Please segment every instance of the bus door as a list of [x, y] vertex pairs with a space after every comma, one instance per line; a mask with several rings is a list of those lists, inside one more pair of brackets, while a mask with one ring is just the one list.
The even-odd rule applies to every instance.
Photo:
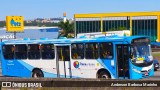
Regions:
[[62, 78], [71, 78], [71, 73], [70, 58], [70, 47], [68, 46], [57, 46], [56, 49], [57, 54], [56, 52], [57, 62], [57, 77]]
[[117, 48], [117, 53], [116, 51], [117, 55], [117, 72], [118, 78], [123, 78], [124, 79], [128, 78], [129, 80], [129, 46], [127, 45], [117, 45], [116, 50]]

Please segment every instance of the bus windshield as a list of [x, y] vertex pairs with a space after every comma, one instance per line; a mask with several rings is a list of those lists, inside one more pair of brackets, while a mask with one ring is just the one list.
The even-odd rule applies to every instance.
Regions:
[[131, 50], [131, 55], [132, 55], [131, 59], [133, 63], [138, 64], [142, 64], [140, 65], [150, 63], [153, 59], [151, 52], [151, 48], [149, 43], [147, 42], [134, 42], [136, 43], [132, 43]]

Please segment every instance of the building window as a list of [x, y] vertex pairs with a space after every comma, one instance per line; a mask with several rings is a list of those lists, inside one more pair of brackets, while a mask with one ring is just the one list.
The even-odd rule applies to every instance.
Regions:
[[98, 57], [98, 43], [86, 43], [85, 46], [85, 50], [86, 48], [85, 53], [85, 58], [88, 59], [97, 59]]
[[8, 60], [14, 59], [14, 45], [5, 45], [1, 48], [3, 48], [3, 54], [5, 59]]
[[113, 57], [113, 47], [112, 43], [105, 42], [103, 43], [98, 44], [100, 45], [100, 58], [103, 59], [112, 59]]
[[54, 45], [52, 44], [43, 44], [41, 45], [42, 59], [54, 59], [55, 57], [54, 49]]
[[31, 44], [29, 45], [28, 46], [28, 58], [31, 59], [40, 59], [40, 45], [38, 44]]
[[27, 59], [27, 45], [23, 44], [25, 45], [15, 45], [15, 59]]
[[80, 44], [72, 44], [71, 47], [71, 53], [72, 59], [84, 59], [84, 45], [79, 43]]

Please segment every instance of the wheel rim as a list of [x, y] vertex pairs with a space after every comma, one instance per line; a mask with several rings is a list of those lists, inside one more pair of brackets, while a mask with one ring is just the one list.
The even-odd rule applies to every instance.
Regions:
[[43, 72], [40, 70], [34, 70], [32, 73], [32, 77], [35, 78], [44, 77]]
[[37, 74], [38, 73], [34, 73], [33, 77], [36, 78], [38, 77]]
[[108, 79], [108, 75], [102, 75], [102, 78]]
[[41, 74], [39, 73], [34, 73], [33, 76], [35, 78], [41, 77]]

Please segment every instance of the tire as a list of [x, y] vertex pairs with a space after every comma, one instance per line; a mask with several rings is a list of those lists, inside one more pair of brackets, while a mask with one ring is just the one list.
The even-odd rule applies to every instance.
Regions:
[[32, 77], [35, 78], [44, 77], [44, 75], [42, 71], [38, 69], [35, 69], [32, 73]]
[[101, 78], [106, 79], [110, 79], [111, 78], [109, 74], [110, 73], [105, 72], [107, 71], [102, 71], [101, 73], [100, 71], [99, 78], [103, 79]]

